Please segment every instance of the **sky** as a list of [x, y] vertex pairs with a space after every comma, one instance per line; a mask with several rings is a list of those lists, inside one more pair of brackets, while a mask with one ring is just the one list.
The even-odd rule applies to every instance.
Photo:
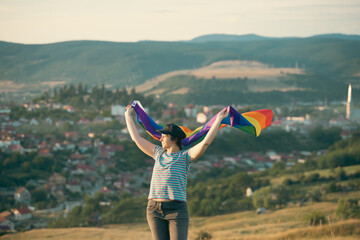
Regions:
[[31, 44], [51, 43], [55, 42], [77, 40], [96, 40], [120, 42], [134, 42], [144, 40], [167, 41], [189, 40], [202, 35], [216, 33], [242, 35], [251, 33], [269, 37], [306, 37], [321, 34], [334, 33], [353, 34], [360, 35], [360, 0], [219, 0], [0, 0], [0, 41], [4, 41]]

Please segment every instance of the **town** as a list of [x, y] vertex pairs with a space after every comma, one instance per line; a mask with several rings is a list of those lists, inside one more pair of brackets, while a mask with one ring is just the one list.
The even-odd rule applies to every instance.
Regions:
[[[124, 120], [126, 105], [112, 104], [107, 111], [95, 110], [89, 114], [85, 114], [85, 110], [69, 104], [55, 103], [42, 100], [35, 102], [3, 104], [0, 107], [0, 141], [2, 172], [0, 191], [1, 200], [0, 231], [5, 232], [19, 231], [47, 227], [50, 221], [67, 215], [73, 208], [82, 204], [86, 196], [94, 197], [99, 192], [112, 199], [128, 194], [147, 197], [151, 177], [153, 160], [140, 152], [131, 141]], [[308, 136], [317, 127], [323, 129], [336, 129], [342, 139], [350, 138], [353, 131], [358, 129], [360, 121], [359, 112], [351, 105], [351, 87], [350, 85], [348, 102], [312, 103], [299, 103], [274, 108], [274, 118], [271, 126], [264, 131], [264, 135], [273, 131], [291, 133], [297, 136]], [[196, 180], [197, 176], [218, 168], [243, 169], [250, 174], [272, 168], [275, 162], [282, 162], [289, 170], [297, 163], [305, 163], [307, 159], [313, 156], [323, 156], [326, 152], [326, 148], [314, 150], [310, 149], [283, 150], [265, 149], [261, 151], [232, 151], [225, 155], [207, 154], [201, 159], [191, 165], [190, 178]], [[207, 122], [222, 106], [204, 106], [189, 104], [185, 106], [178, 106], [170, 101], [156, 116], [158, 122], [179, 121], [181, 125], [198, 127]], [[233, 134], [244, 134], [228, 127], [220, 130], [220, 135]], [[99, 222], [101, 217], [94, 213], [91, 221]], [[111, 205], [111, 200], [103, 200], [100, 205], [107, 206]], [[249, 109], [249, 106], [233, 106], [238, 109]], [[143, 136], [148, 134], [138, 126]], [[152, 112], [150, 108], [145, 108], [151, 117]], [[310, 108], [312, 113], [306, 113]]]

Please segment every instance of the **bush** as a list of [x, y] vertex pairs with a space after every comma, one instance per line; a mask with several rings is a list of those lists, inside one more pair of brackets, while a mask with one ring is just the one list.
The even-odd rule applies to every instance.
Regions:
[[329, 193], [331, 193], [339, 191], [339, 187], [335, 182], [331, 182], [327, 185], [326, 190], [326, 192]]
[[212, 235], [209, 233], [204, 231], [200, 231], [195, 239], [198, 240], [205, 240], [212, 239]]
[[312, 200], [310, 201], [319, 202], [320, 202], [322, 198], [322, 194], [320, 189], [318, 188], [317, 188], [313, 190], [308, 193], [308, 197]]
[[320, 177], [319, 173], [313, 173], [305, 177], [304, 182], [305, 183], [310, 183], [318, 181]]
[[339, 199], [338, 202], [338, 207], [336, 211], [337, 216], [342, 219], [355, 218], [360, 218], [360, 209], [358, 205], [358, 200], [354, 199]]
[[310, 225], [314, 226], [317, 225], [324, 224], [326, 223], [326, 219], [324, 214], [320, 212], [316, 211], [311, 212], [309, 215], [306, 216], [306, 220], [309, 224]]

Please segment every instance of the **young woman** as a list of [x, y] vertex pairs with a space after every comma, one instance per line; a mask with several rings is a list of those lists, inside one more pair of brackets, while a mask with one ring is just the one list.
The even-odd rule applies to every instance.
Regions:
[[154, 239], [158, 240], [173, 239], [181, 240], [187, 239], [189, 223], [189, 215], [186, 202], [186, 195], [187, 177], [191, 162], [195, 161], [203, 154], [214, 139], [218, 131], [221, 121], [230, 114], [228, 107], [219, 113], [214, 123], [205, 137], [200, 143], [187, 150], [182, 150], [181, 146], [181, 142], [186, 136], [180, 127], [175, 124], [168, 124], [162, 129], [157, 131], [161, 134], [161, 147], [154, 144], [141, 137], [135, 125], [131, 115], [134, 109], [130, 106], [125, 113], [126, 123], [131, 137], [141, 151], [153, 158], [155, 161], [151, 182], [147, 208], [147, 220]]

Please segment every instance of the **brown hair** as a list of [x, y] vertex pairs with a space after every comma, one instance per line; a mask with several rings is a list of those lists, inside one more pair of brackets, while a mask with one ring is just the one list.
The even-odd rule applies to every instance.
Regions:
[[176, 145], [180, 148], [178, 149], [182, 150], [182, 144], [181, 139], [175, 137], [171, 135], [170, 134], [171, 139], [170, 137], [171, 140], [176, 142]]

